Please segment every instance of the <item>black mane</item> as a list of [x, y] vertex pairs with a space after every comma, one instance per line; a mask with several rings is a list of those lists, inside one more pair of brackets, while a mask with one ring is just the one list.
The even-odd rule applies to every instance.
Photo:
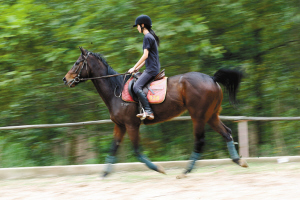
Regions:
[[[114, 90], [116, 89], [118, 91], [122, 91], [122, 90], [124, 83], [124, 75], [120, 75], [118, 76], [107, 78], [109, 81], [111, 85], [111, 86]], [[120, 74], [117, 72], [111, 67], [109, 65], [106, 61], [101, 54], [90, 52], [90, 54], [94, 56], [102, 62], [107, 68], [107, 75], [111, 75]], [[120, 92], [116, 93], [119, 94], [119, 93]]]

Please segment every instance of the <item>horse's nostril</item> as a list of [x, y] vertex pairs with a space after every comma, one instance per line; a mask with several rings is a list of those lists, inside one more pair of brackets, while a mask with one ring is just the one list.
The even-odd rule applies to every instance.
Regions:
[[65, 77], [62, 79], [65, 83], [66, 82], [66, 78]]

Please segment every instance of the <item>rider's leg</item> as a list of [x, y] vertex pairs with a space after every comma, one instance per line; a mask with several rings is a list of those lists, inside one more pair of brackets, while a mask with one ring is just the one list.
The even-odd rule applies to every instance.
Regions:
[[[148, 119], [152, 120], [154, 119], [154, 115], [149, 103], [146, 95], [143, 91], [142, 88], [154, 77], [150, 75], [146, 72], [143, 72], [143, 73], [138, 79], [134, 85], [133, 88], [134, 91], [142, 105], [146, 113], [145, 114], [147, 118]], [[144, 113], [140, 114], [138, 114], [137, 117], [142, 118], [144, 115]]]

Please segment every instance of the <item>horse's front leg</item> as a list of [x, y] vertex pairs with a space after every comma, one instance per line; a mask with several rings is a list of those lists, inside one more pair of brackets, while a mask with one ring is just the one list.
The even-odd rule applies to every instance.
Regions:
[[113, 165], [116, 161], [116, 156], [115, 158], [118, 149], [121, 143], [126, 131], [126, 128], [123, 126], [115, 125], [114, 130], [114, 140], [113, 140], [110, 152], [110, 155], [106, 157], [105, 163], [107, 164], [104, 170], [104, 172], [103, 177], [104, 177], [111, 173], [112, 169], [112, 163]]
[[141, 153], [140, 154], [139, 147], [140, 147], [139, 144], [140, 137], [139, 136], [139, 126], [126, 126], [127, 131], [130, 139], [133, 145], [134, 151], [139, 161], [145, 163], [147, 167], [158, 172], [165, 174], [165, 171], [163, 167], [162, 166], [153, 164], [146, 156]]

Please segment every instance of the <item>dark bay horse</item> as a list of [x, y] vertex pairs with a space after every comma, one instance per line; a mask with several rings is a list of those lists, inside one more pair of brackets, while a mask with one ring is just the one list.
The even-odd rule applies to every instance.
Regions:
[[[192, 118], [195, 142], [194, 143], [194, 150], [190, 158], [190, 162], [182, 176], [190, 172], [193, 168], [195, 163], [200, 157], [204, 144], [204, 126], [207, 123], [225, 139], [232, 160], [239, 165], [246, 168], [248, 163], [240, 158], [235, 148], [231, 134], [231, 129], [224, 125], [219, 118], [219, 114], [223, 97], [223, 93], [221, 88], [218, 83], [223, 84], [228, 91], [230, 99], [234, 102], [238, 86], [241, 80], [241, 73], [234, 70], [219, 70], [213, 77], [197, 72], [191, 72], [170, 77], [167, 80], [167, 93], [164, 103], [152, 105], [155, 117], [152, 121], [145, 119], [143, 123], [147, 125], [164, 122], [174, 117], [178, 116], [187, 110]], [[133, 144], [134, 150], [138, 159], [152, 169], [161, 173], [165, 173], [163, 167], [154, 164], [139, 152], [139, 128], [142, 122], [137, 116], [139, 106], [135, 103], [126, 103], [120, 98], [116, 94], [123, 85], [124, 75], [109, 77], [111, 78], [103, 78], [103, 76], [118, 74], [106, 62], [100, 55], [88, 51], [80, 47], [81, 54], [73, 66], [63, 79], [66, 85], [70, 87], [74, 87], [81, 82], [91, 79], [99, 94], [108, 108], [111, 120], [115, 123], [114, 132], [114, 139], [112, 145], [110, 154], [106, 160], [107, 166], [104, 172], [104, 176], [108, 175], [111, 171], [113, 162], [115, 164], [115, 155], [126, 131]]]

